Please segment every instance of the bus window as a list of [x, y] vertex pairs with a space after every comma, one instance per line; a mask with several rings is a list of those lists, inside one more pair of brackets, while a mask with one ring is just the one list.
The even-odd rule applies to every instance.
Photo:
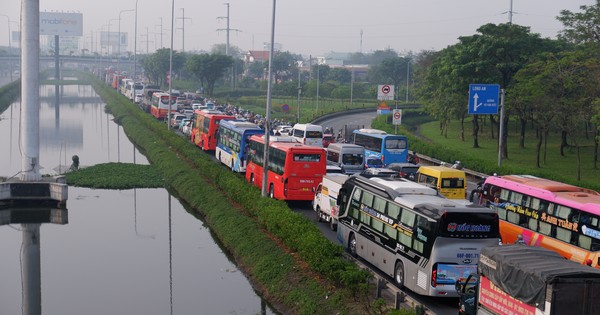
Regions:
[[411, 211], [405, 210], [406, 211], [402, 211], [402, 213], [400, 221], [407, 226], [411, 228], [414, 226], [415, 215], [416, 214]]
[[551, 233], [551, 226], [549, 223], [541, 222], [540, 220], [539, 225], [539, 231], [541, 234], [548, 235], [548, 237]]
[[578, 235], [578, 246], [585, 249], [590, 250], [591, 248], [592, 241], [591, 237], [590, 237], [583, 235]]
[[571, 242], [571, 233], [570, 231], [560, 227], [556, 227], [556, 238], [562, 241], [569, 243]]
[[557, 205], [556, 208], [555, 215], [558, 217], [565, 219], [569, 219], [569, 218], [571, 214], [571, 208], [559, 205]]

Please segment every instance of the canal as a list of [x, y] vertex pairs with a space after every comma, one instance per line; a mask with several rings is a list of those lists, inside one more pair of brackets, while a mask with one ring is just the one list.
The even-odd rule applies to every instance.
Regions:
[[[203, 222], [165, 189], [101, 190], [73, 187], [69, 187], [68, 212], [68, 224], [43, 224], [40, 229], [42, 313], [53, 314], [275, 314], [274, 310], [254, 291], [249, 281], [226, 254]], [[82, 167], [100, 163], [113, 162], [148, 164], [147, 160], [127, 138], [122, 128], [112, 121], [112, 115], [105, 113], [105, 105], [90, 86], [80, 85], [51, 86], [42, 85], [40, 89], [40, 162], [42, 175], [55, 175], [69, 167], [72, 155], [78, 155]], [[0, 314], [20, 314], [23, 307], [22, 264], [21, 258], [22, 228], [20, 224], [0, 224], [0, 247], [4, 251], [0, 257]], [[18, 176], [21, 166], [19, 144], [19, 123], [20, 103], [16, 102], [0, 115], [0, 145], [3, 149], [0, 161], [0, 177]], [[59, 101], [60, 107], [56, 105], [55, 91], [60, 95]]]

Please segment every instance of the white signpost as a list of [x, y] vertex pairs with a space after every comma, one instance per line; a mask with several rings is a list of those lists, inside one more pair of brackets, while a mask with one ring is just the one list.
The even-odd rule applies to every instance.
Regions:
[[393, 125], [401, 125], [402, 115], [402, 110], [400, 109], [394, 109], [393, 112]]

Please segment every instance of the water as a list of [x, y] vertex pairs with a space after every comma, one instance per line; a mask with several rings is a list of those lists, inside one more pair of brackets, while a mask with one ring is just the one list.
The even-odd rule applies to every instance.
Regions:
[[[141, 189], [117, 191], [69, 187], [68, 224], [43, 224], [40, 229], [40, 256], [41, 262], [42, 314], [246, 314], [274, 313], [254, 291], [249, 282], [216, 243], [207, 227], [164, 189]], [[55, 174], [61, 165], [70, 165], [72, 154], [78, 154], [82, 166], [108, 162], [149, 163], [129, 141], [123, 132], [104, 111], [104, 105], [89, 86], [74, 86], [61, 88], [63, 97], [58, 112], [53, 104], [55, 86], [41, 86], [40, 139], [40, 163], [43, 167], [41, 174]], [[21, 249], [22, 235], [20, 224], [0, 226], [0, 246], [3, 250], [0, 260], [1, 271], [0, 292], [0, 314], [20, 314], [22, 307]], [[3, 148], [0, 163], [0, 176], [11, 176], [20, 171], [20, 158], [18, 145], [19, 103], [15, 103], [0, 116], [0, 143]], [[84, 99], [73, 100], [76, 95]]]

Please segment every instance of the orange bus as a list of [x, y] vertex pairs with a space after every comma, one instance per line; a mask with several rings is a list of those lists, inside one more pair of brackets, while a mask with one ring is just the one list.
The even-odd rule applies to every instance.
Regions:
[[152, 96], [150, 111], [151, 114], [158, 119], [163, 119], [167, 117], [169, 111], [169, 107], [171, 107], [171, 113], [177, 112], [177, 107], [176, 103], [177, 97], [175, 96], [171, 96], [167, 93], [163, 93], [155, 92]]
[[220, 113], [213, 113], [201, 110], [195, 110], [194, 115], [193, 123], [190, 140], [204, 151], [212, 150], [212, 151], [216, 150], [217, 142], [217, 133], [220, 120], [232, 120], [236, 117]]
[[592, 190], [529, 175], [509, 175], [505, 176], [491, 176], [485, 180], [480, 197], [480, 203], [488, 206], [497, 212], [500, 220], [500, 230], [503, 243], [525, 243], [532, 246], [540, 246], [557, 252], [564, 257], [582, 264], [590, 265], [596, 268], [600, 268], [600, 193]]
[[[310, 146], [295, 142], [270, 141], [267, 185], [270, 198], [282, 200], [314, 200], [314, 191], [326, 173], [326, 152], [324, 148]], [[250, 139], [248, 146], [248, 164], [246, 168], [246, 180], [257, 187], [262, 188], [265, 140], [263, 136], [253, 135]]]

